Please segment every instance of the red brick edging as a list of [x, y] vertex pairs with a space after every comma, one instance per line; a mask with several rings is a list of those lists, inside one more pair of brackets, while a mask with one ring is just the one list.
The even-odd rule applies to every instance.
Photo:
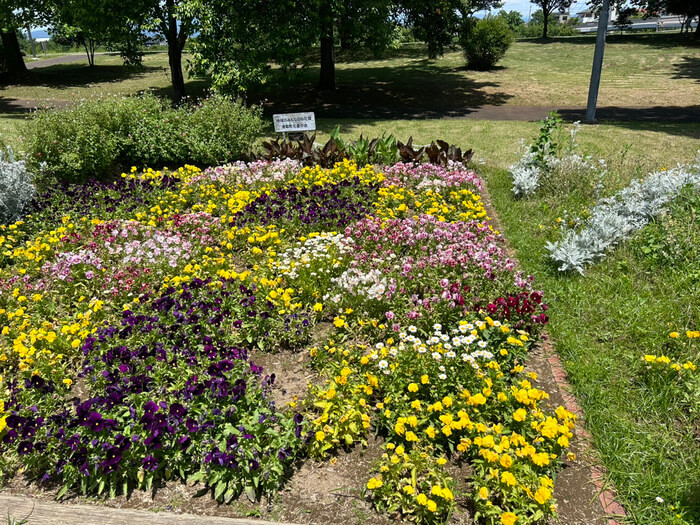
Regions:
[[[578, 420], [575, 431], [585, 449], [589, 451], [592, 447], [592, 438], [586, 429], [584, 414], [578, 402], [574, 396], [559, 355], [553, 349], [545, 349], [547, 360], [550, 366], [557, 385], [562, 395], [565, 408], [577, 416]], [[627, 514], [624, 508], [617, 499], [614, 487], [609, 483], [605, 484], [606, 472], [604, 467], [599, 464], [592, 464], [590, 468], [591, 478], [597, 491], [600, 502], [607, 516], [608, 525], [621, 525], [617, 518], [625, 518]]]

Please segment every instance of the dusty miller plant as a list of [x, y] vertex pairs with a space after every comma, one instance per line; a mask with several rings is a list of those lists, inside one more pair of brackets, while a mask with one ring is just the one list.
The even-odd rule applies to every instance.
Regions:
[[33, 182], [33, 177], [27, 168], [24, 160], [16, 160], [10, 147], [5, 150], [0, 150], [0, 223], [10, 223], [19, 219], [24, 208], [31, 201], [35, 194], [35, 188]]
[[509, 168], [513, 184], [512, 191], [517, 198], [525, 198], [531, 196], [544, 187], [552, 194], [569, 193], [585, 182], [594, 178], [601, 179], [605, 173], [605, 163], [602, 159], [595, 162], [592, 156], [579, 153], [576, 137], [580, 129], [580, 122], [575, 122], [570, 132], [570, 139], [566, 145], [560, 143], [558, 135], [562, 134], [562, 119], [554, 112], [541, 122], [540, 133], [534, 143], [527, 147], [521, 142], [523, 152], [519, 160]]
[[565, 230], [562, 238], [558, 241], [546, 245], [552, 259], [560, 271], [575, 271], [583, 275], [584, 266], [604, 257], [606, 251], [646, 225], [652, 218], [659, 215], [665, 206], [677, 197], [685, 186], [691, 185], [696, 191], [700, 191], [700, 151], [694, 165], [682, 166], [669, 170], [651, 173], [646, 179], [636, 180], [612, 197], [600, 199], [592, 209], [590, 218], [578, 229]]

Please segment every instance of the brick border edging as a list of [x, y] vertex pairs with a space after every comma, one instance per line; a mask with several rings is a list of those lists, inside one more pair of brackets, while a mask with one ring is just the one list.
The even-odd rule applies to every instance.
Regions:
[[[568, 380], [568, 376], [564, 368], [560, 357], [556, 351], [543, 345], [546, 359], [549, 364], [558, 388], [563, 398], [565, 408], [577, 416], [578, 421], [575, 430], [576, 435], [580, 440], [585, 452], [593, 448], [591, 434], [585, 429], [585, 417], [583, 411], [572, 392], [572, 388]], [[598, 462], [590, 466], [590, 477], [598, 493], [598, 498], [606, 515], [608, 525], [622, 525], [616, 518], [624, 518], [628, 516], [627, 512], [617, 499], [615, 487], [609, 483], [605, 485], [606, 472], [605, 467]]]

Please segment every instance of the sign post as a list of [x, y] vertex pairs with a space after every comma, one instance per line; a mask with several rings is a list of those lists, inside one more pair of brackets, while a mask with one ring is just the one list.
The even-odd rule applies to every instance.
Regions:
[[296, 133], [316, 130], [315, 119], [315, 114], [312, 112], [307, 112], [303, 113], [275, 114], [273, 116], [274, 129], [276, 133], [282, 133], [284, 140], [286, 137], [287, 133]]

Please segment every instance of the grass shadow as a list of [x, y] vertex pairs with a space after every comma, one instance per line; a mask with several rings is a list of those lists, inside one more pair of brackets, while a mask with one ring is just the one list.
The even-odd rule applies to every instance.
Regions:
[[427, 60], [415, 60], [403, 65], [379, 65], [363, 64], [358, 67], [336, 69], [337, 89], [333, 91], [321, 91], [317, 89], [318, 67], [310, 68], [282, 88], [276, 87], [266, 90], [253, 91], [248, 94], [248, 101], [252, 103], [262, 103], [265, 114], [302, 111], [315, 111], [317, 118], [352, 118], [375, 119], [428, 118], [451, 118], [468, 116], [474, 107], [505, 104], [512, 96], [498, 90], [501, 85], [497, 82], [474, 80], [460, 68], [445, 68]]
[[18, 85], [36, 87], [47, 87], [55, 89], [67, 89], [94, 83], [118, 83], [136, 77], [143, 76], [156, 71], [163, 70], [163, 68], [150, 66], [134, 67], [128, 67], [120, 65], [97, 65], [93, 67], [88, 67], [83, 64], [59, 64], [30, 70], [20, 78], [20, 82], [6, 83], [4, 85]]
[[[598, 108], [596, 112], [596, 118], [602, 124], [627, 128], [633, 130], [639, 130], [659, 132], [674, 135], [700, 139], [700, 105], [683, 107], [679, 106], [634, 107], [608, 107]], [[585, 117], [585, 109], [562, 109], [557, 111], [565, 121], [583, 121]]]
[[673, 79], [690, 79], [695, 80], [696, 83], [700, 83], [700, 56], [684, 56], [681, 63], [674, 64], [675, 69]]

